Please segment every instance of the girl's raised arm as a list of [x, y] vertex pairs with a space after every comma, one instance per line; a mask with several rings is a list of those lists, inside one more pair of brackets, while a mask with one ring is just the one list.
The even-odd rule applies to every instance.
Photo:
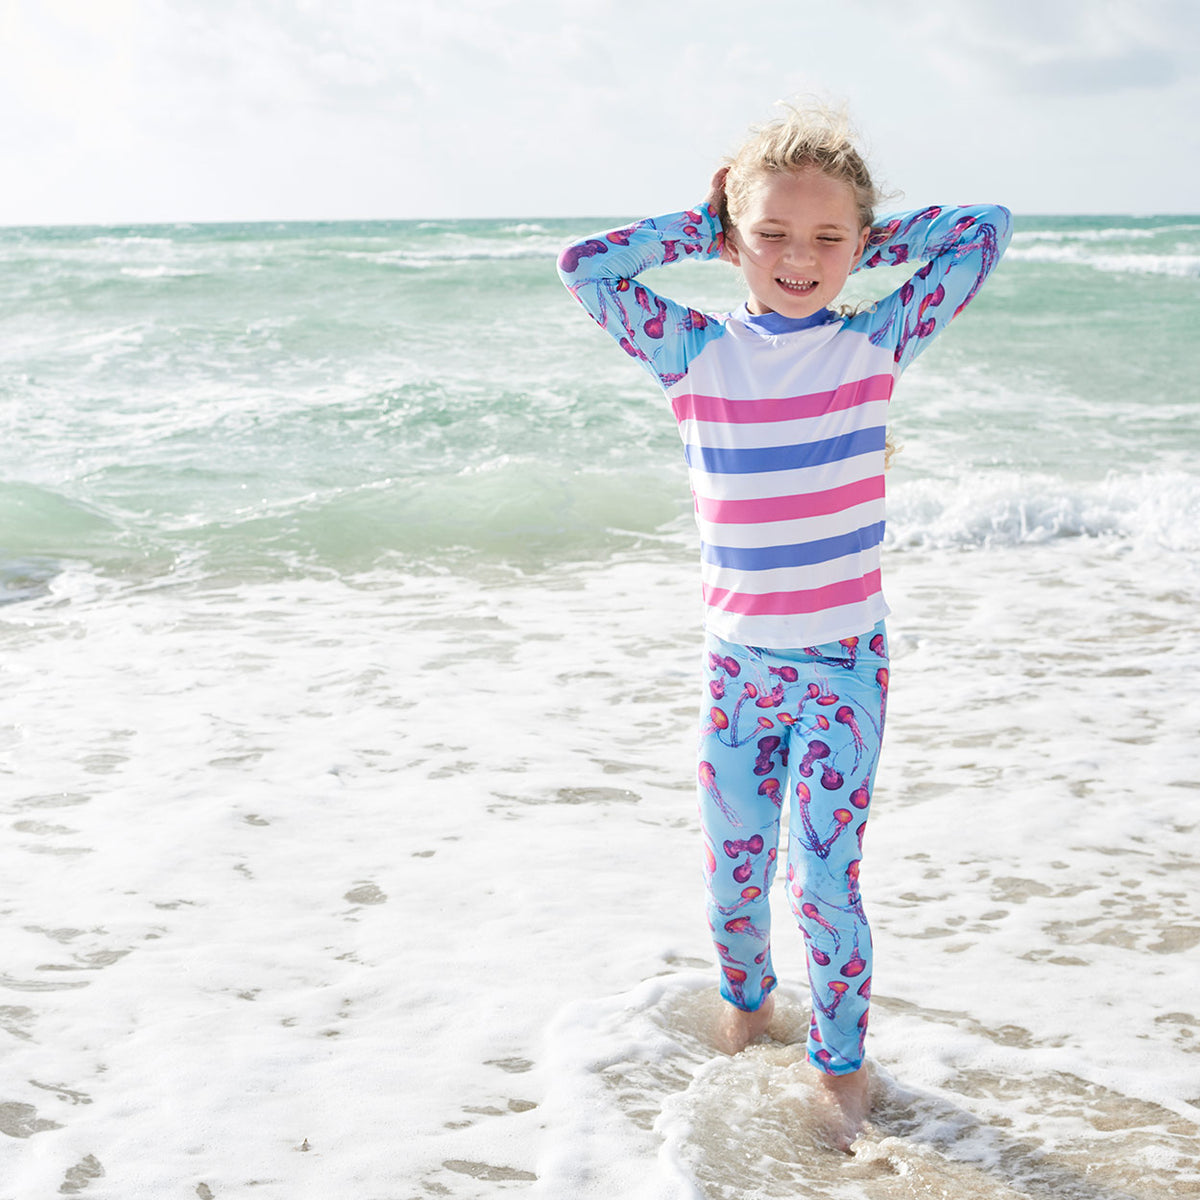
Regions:
[[996, 204], [952, 208], [932, 207], [880, 218], [874, 226], [858, 270], [884, 265], [923, 264], [902, 286], [853, 321], [864, 325], [873, 344], [892, 346], [896, 363], [906, 367], [973, 298], [1002, 255], [1011, 238], [1012, 222], [1009, 210]]
[[636, 279], [646, 270], [694, 258], [719, 258], [725, 245], [716, 206], [707, 199], [699, 208], [648, 219], [573, 243], [562, 251], [557, 265], [564, 284], [596, 322], [666, 387], [680, 379], [689, 361], [705, 343], [711, 319], [699, 311], [661, 296]]

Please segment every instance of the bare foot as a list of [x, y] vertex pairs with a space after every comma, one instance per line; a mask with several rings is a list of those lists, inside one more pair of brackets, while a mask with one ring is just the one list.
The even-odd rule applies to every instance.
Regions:
[[774, 1008], [774, 998], [772, 994], [768, 994], [758, 1009], [750, 1013], [726, 1002], [717, 1027], [717, 1046], [724, 1052], [731, 1055], [737, 1053], [766, 1033]]
[[864, 1128], [869, 1111], [868, 1074], [865, 1066], [854, 1072], [839, 1076], [831, 1075], [818, 1071], [816, 1092], [823, 1110], [828, 1132], [835, 1148], [849, 1152], [852, 1144]]

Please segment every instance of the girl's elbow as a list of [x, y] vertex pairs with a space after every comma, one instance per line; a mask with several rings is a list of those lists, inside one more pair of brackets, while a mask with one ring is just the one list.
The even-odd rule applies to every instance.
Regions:
[[1002, 246], [1006, 246], [1011, 239], [1013, 228], [1013, 219], [1011, 210], [1003, 205], [990, 205], [992, 215], [991, 222], [995, 228], [998, 242]]

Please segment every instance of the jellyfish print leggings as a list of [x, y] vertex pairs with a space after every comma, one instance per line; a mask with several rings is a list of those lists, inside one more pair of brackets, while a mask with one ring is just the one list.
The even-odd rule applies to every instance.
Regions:
[[883, 622], [866, 635], [799, 650], [776, 650], [736, 645], [709, 635], [699, 754], [699, 801], [704, 840], [709, 919], [722, 972], [721, 993], [731, 1003], [747, 1012], [757, 1009], [777, 982], [771, 963], [769, 893], [776, 869], [783, 805], [788, 805], [787, 893], [805, 942], [813, 1013], [807, 1045], [809, 1061], [828, 1074], [846, 1074], [862, 1066], [871, 983], [871, 936], [859, 894], [859, 865], [886, 710], [889, 659]]

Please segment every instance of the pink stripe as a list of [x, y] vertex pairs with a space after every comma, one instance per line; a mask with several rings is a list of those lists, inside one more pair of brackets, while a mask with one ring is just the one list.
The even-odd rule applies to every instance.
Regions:
[[710, 607], [737, 614], [763, 616], [780, 616], [820, 612], [845, 605], [862, 602], [881, 591], [881, 572], [876, 570], [861, 578], [849, 580], [814, 589], [753, 595], [703, 585], [704, 602]]
[[790, 397], [740, 400], [731, 400], [717, 396], [690, 394], [674, 397], [671, 402], [677, 420], [691, 419], [731, 424], [775, 422], [817, 416], [854, 407], [872, 401], [890, 398], [894, 383], [893, 375], [882, 374], [839, 386], [834, 390]]
[[719, 524], [753, 524], [831, 515], [842, 512], [863, 503], [882, 499], [885, 494], [884, 476], [878, 475], [848, 484], [809, 494], [737, 500], [724, 500], [695, 496], [696, 508], [700, 519]]

